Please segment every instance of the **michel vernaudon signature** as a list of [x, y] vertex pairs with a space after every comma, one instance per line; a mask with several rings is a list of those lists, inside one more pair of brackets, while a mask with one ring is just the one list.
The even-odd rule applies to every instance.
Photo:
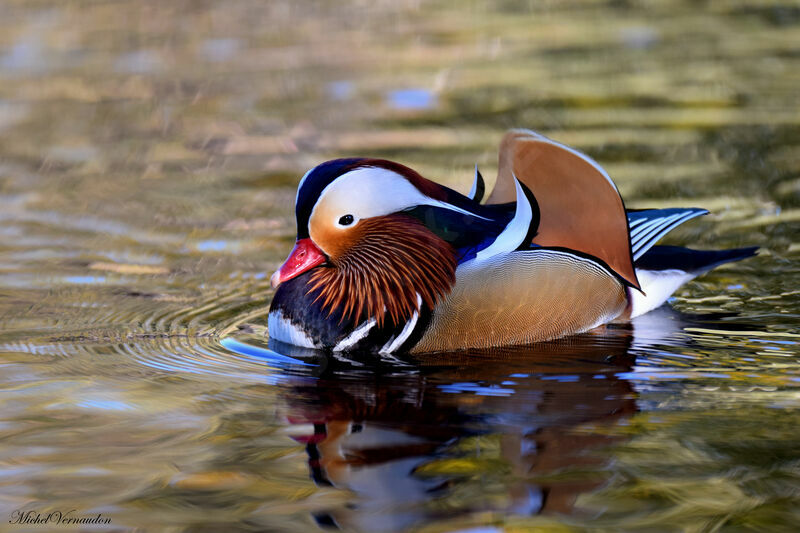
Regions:
[[58, 510], [53, 511], [43, 514], [37, 511], [33, 510], [24, 511], [18, 510], [13, 511], [11, 515], [10, 524], [34, 524], [63, 525], [86, 524], [109, 524], [112, 522], [111, 518], [103, 517], [100, 512], [95, 516], [81, 516], [75, 515], [76, 511], [75, 509], [65, 512]]

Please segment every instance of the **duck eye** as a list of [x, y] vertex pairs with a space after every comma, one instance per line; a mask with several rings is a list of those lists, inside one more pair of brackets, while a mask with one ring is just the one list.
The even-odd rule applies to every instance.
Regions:
[[346, 226], [347, 226], [353, 223], [354, 219], [353, 215], [349, 214], [343, 216], [341, 216], [338, 221], [339, 225]]

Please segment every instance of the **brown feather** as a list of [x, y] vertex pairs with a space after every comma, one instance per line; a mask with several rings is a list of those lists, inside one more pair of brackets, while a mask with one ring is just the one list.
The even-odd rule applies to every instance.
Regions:
[[512, 174], [528, 187], [537, 199], [540, 212], [540, 224], [533, 242], [542, 246], [564, 247], [588, 254], [601, 260], [633, 287], [639, 288], [632, 257], [625, 208], [618, 191], [593, 165], [574, 153], [534, 133], [523, 130], [512, 130], [504, 136], [500, 148], [498, 177], [493, 191], [487, 200], [489, 204], [515, 201], [516, 195]]
[[417, 293], [421, 297], [424, 305], [431, 309], [449, 292], [455, 282], [456, 258], [452, 247], [425, 227], [422, 223], [407, 215], [397, 214], [362, 220], [346, 248], [335, 258], [331, 258], [332, 265], [316, 269], [310, 279], [308, 293], [317, 292], [316, 301], [320, 301], [330, 317], [338, 309], [342, 314], [342, 321], [374, 318], [380, 328], [387, 316], [395, 325], [407, 321], [417, 309]]

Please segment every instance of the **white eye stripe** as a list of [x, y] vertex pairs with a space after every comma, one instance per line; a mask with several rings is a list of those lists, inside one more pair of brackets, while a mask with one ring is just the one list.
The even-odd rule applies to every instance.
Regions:
[[325, 212], [333, 214], [335, 224], [343, 215], [350, 214], [357, 220], [399, 212], [421, 205], [426, 205], [443, 208], [469, 216], [487, 220], [486, 218], [451, 204], [429, 197], [421, 192], [403, 176], [387, 169], [379, 167], [361, 167], [343, 174], [324, 188], [312, 210], [309, 220], [313, 219], [315, 213], [324, 206]]
[[451, 204], [444, 202], [431, 199], [428, 203], [424, 204], [436, 207], [440, 207], [456, 212], [484, 220], [491, 220], [487, 218], [476, 214], [470, 211], [463, 209]]

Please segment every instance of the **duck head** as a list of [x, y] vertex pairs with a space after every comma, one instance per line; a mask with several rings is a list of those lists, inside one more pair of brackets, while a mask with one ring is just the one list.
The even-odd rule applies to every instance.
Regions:
[[306, 288], [330, 315], [338, 310], [343, 320], [375, 319], [379, 324], [386, 315], [396, 324], [408, 318], [424, 304], [430, 309], [449, 291], [455, 281], [457, 254], [453, 244], [425, 222], [434, 211], [442, 211], [461, 217], [480, 217], [471, 210], [477, 202], [424, 178], [408, 167], [386, 160], [357, 158], [333, 160], [322, 164], [309, 171], [299, 183], [295, 205], [297, 242], [287, 259], [271, 278], [273, 288], [310, 271]]

